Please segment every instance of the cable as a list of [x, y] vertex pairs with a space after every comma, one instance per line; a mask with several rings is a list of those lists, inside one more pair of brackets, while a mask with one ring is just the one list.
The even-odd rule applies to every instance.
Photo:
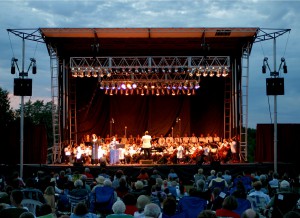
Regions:
[[260, 43], [263, 55], [263, 57], [266, 57], [263, 47], [261, 41]]
[[8, 35], [10, 43], [11, 48], [13, 56], [14, 57], [15, 57], [14, 50], [13, 49], [11, 40], [9, 32], [8, 31]]
[[282, 57], [285, 57], [285, 55], [287, 48], [288, 40], [289, 42], [290, 30], [289, 32], [286, 43], [283, 55]]
[[269, 96], [267, 96], [268, 101], [268, 105], [270, 117], [271, 125], [273, 123], [271, 113], [270, 105]]

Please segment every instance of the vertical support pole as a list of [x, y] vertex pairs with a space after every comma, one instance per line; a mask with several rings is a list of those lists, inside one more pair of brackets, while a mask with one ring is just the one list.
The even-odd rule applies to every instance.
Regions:
[[[277, 95], [274, 95], [274, 172], [277, 172]], [[274, 71], [275, 77], [277, 77], [276, 72], [276, 38], [274, 37], [273, 51], [274, 59]]]
[[[20, 109], [21, 113], [20, 122], [20, 177], [23, 178], [23, 165], [24, 159], [23, 161], [24, 145], [24, 97], [22, 94], [21, 99], [21, 104]], [[24, 79], [24, 75], [25, 61], [25, 40], [23, 36], [22, 41], [22, 72], [21, 70], [22, 75], [21, 78]]]

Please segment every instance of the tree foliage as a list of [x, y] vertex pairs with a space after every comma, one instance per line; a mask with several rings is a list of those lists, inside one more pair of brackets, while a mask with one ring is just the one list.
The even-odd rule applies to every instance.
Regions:
[[12, 109], [10, 106], [10, 101], [8, 96], [9, 92], [5, 90], [0, 87], [0, 125], [3, 127], [7, 126], [8, 124], [14, 120], [14, 114]]
[[[38, 100], [34, 102], [30, 100], [24, 104], [24, 117], [27, 121], [31, 122], [36, 125], [45, 125], [47, 132], [48, 145], [50, 146], [53, 144], [52, 139], [53, 139], [52, 120], [52, 102], [48, 102], [46, 103], [45, 104], [43, 100]], [[17, 111], [16, 109], [16, 116], [19, 117], [21, 112], [19, 108]]]
[[256, 129], [250, 128], [248, 128], [248, 161], [250, 162], [254, 162], [255, 158], [255, 154], [256, 140]]

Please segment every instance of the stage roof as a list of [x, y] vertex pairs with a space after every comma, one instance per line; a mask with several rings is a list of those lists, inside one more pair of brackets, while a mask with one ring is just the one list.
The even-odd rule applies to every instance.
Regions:
[[[181, 55], [236, 55], [241, 56], [243, 47], [247, 45], [251, 47], [259, 31], [259, 27], [247, 28], [225, 28], [220, 28], [40, 28], [40, 32], [47, 45], [55, 49], [58, 56], [67, 58], [70, 57], [107, 56], [140, 56], [147, 55], [151, 56], [164, 55], [172, 55], [176, 56]], [[99, 48], [96, 54], [92, 47], [99, 44]]]

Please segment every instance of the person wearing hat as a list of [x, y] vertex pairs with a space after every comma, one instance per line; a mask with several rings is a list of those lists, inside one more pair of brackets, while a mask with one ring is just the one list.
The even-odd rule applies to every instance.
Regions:
[[142, 149], [144, 152], [145, 157], [148, 159], [152, 158], [151, 157], [151, 139], [152, 139], [148, 132], [149, 131], [146, 131], [144, 136], [141, 138], [142, 144]]
[[98, 187], [103, 187], [104, 185], [105, 177], [99, 175], [96, 179], [95, 179], [97, 184], [92, 188], [91, 193], [95, 193], [95, 189]]

